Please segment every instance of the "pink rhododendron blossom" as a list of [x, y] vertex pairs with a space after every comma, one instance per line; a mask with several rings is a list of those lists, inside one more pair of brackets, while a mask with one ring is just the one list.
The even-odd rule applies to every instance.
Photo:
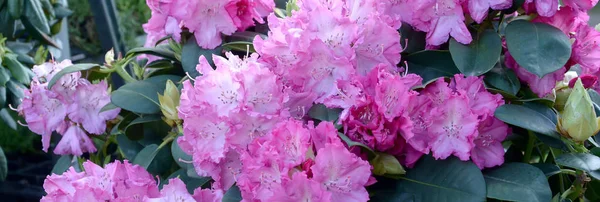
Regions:
[[459, 42], [464, 44], [468, 44], [473, 40], [464, 22], [464, 15], [460, 0], [416, 0], [414, 1], [401, 1], [399, 4], [400, 7], [404, 7], [403, 11], [408, 11], [410, 14], [404, 14], [408, 17], [401, 19], [421, 31], [427, 32], [426, 41], [429, 46], [437, 46], [447, 42], [450, 35]]
[[507, 52], [505, 56], [505, 61], [506, 67], [514, 70], [517, 75], [519, 79], [527, 83], [533, 92], [537, 94], [540, 97], [544, 97], [552, 92], [557, 82], [562, 80], [564, 77], [564, 73], [566, 72], [566, 68], [564, 66], [556, 71], [546, 75], [541, 78], [534, 74], [519, 66], [509, 53]]
[[371, 167], [368, 162], [361, 159], [348, 151], [347, 149], [340, 145], [325, 144], [325, 147], [317, 151], [317, 155], [315, 159], [315, 164], [311, 167], [313, 175], [313, 179], [325, 186], [327, 190], [331, 192], [331, 197], [332, 201], [367, 201], [369, 198], [368, 193], [364, 187], [367, 183], [370, 177], [370, 171]]
[[243, 31], [249, 27], [255, 25], [255, 22], [263, 23], [262, 17], [266, 16], [275, 6], [274, 1], [262, 0], [220, 0], [216, 1], [200, 0], [171, 0], [167, 1], [157, 0], [148, 0], [147, 2], [152, 12], [152, 16], [147, 23], [143, 25], [144, 31], [148, 34], [145, 46], [149, 47], [153, 47], [158, 40], [166, 36], [171, 35], [176, 41], [180, 41], [180, 35], [184, 27], [192, 33], [193, 33], [199, 46], [208, 49], [213, 49], [222, 43], [222, 35], [232, 35], [236, 30]]
[[166, 202], [173, 201], [190, 202], [194, 202], [196, 201], [192, 195], [188, 192], [185, 184], [178, 178], [173, 178], [169, 180], [168, 184], [165, 184], [160, 192], [160, 197], [148, 199], [143, 200], [145, 201], [150, 202]]
[[572, 45], [572, 52], [569, 64], [579, 64], [584, 74], [596, 74], [596, 72], [600, 71], [600, 44], [598, 44], [598, 40], [600, 40], [600, 33], [592, 27], [590, 27], [586, 24], [582, 24], [577, 27], [575, 38], [575, 41]]
[[60, 141], [54, 150], [54, 153], [64, 155], [71, 154], [79, 156], [86, 152], [95, 152], [96, 149], [91, 139], [87, 135], [84, 131], [79, 125], [71, 125], [66, 131], [63, 135]]
[[471, 159], [480, 169], [492, 167], [500, 165], [504, 162], [504, 149], [501, 143], [505, 139], [508, 134], [510, 130], [506, 124], [492, 116], [491, 116], [486, 119], [480, 122], [479, 121], [478, 131], [479, 135], [477, 137], [474, 141], [475, 146], [471, 151]]
[[80, 123], [89, 133], [98, 134], [104, 133], [106, 128], [106, 121], [114, 119], [120, 111], [118, 108], [102, 112], [99, 111], [107, 104], [110, 103], [110, 97], [107, 91], [108, 87], [106, 81], [101, 81], [100, 83], [94, 84], [80, 85], [74, 95], [73, 104], [69, 106], [69, 117], [73, 122]]
[[53, 61], [39, 65], [34, 66], [33, 71], [35, 75], [33, 78], [29, 89], [24, 89], [24, 97], [21, 104], [17, 109], [20, 115], [23, 116], [30, 130], [38, 134], [42, 135], [42, 149], [47, 152], [49, 146], [51, 134], [55, 131], [64, 136], [53, 152], [57, 154], [68, 154], [81, 155], [85, 152], [94, 152], [96, 149], [87, 134], [94, 134], [99, 135], [104, 133], [106, 129], [106, 122], [116, 118], [120, 110], [119, 108], [101, 112], [100, 111], [106, 104], [110, 103], [110, 97], [107, 84], [104, 80], [97, 84], [91, 84], [81, 76], [80, 72], [66, 74], [59, 78], [52, 88], [48, 90], [48, 84], [55, 76], [58, 72], [73, 64], [68, 59], [61, 62]]
[[298, 172], [293, 174], [292, 178], [283, 181], [279, 191], [276, 191], [274, 195], [268, 201], [277, 201], [300, 202], [308, 201], [315, 202], [327, 202], [332, 201], [331, 197], [332, 193], [327, 191], [324, 186], [323, 186], [317, 182], [307, 178], [306, 173]]
[[549, 17], [553, 16], [557, 11], [558, 10], [559, 2], [558, 0], [526, 0], [523, 6], [528, 13], [533, 12], [537, 12], [540, 16]]
[[214, 190], [210, 189], [206, 189], [196, 188], [198, 189], [194, 190], [193, 198], [197, 201], [206, 202], [218, 202], [222, 201], [223, 197], [223, 191], [218, 189]]
[[587, 11], [593, 8], [598, 2], [598, 0], [563, 0], [564, 5], [568, 6], [575, 9], [583, 11]]
[[432, 133], [433, 138], [430, 146], [433, 156], [438, 159], [444, 159], [453, 154], [454, 155], [465, 161], [469, 159], [469, 153], [473, 146], [473, 141], [477, 135], [477, 116], [469, 110], [469, 102], [467, 97], [463, 95], [451, 95], [444, 103], [445, 107], [439, 108], [433, 112], [437, 116], [434, 116], [430, 130]]
[[450, 87], [457, 91], [465, 91], [463, 92], [469, 99], [469, 103], [470, 107], [474, 114], [478, 116], [479, 118], [483, 117], [492, 116], [496, 108], [504, 103], [502, 96], [499, 94], [493, 94], [487, 91], [484, 86], [483, 77], [475, 77], [471, 76], [466, 78], [461, 74], [455, 75], [452, 83], [450, 83]]
[[508, 8], [512, 6], [512, 1], [510, 0], [468, 0], [468, 4], [467, 2], [469, 13], [474, 20], [478, 23], [481, 23], [487, 16], [489, 8], [493, 9], [494, 10], [503, 10]]
[[[140, 166], [131, 164], [126, 160], [122, 163], [118, 161], [108, 164], [103, 168], [89, 161], [83, 163], [84, 172], [78, 172], [72, 167], [64, 173], [60, 175], [53, 174], [47, 177], [43, 185], [47, 195], [42, 198], [41, 201], [118, 201], [141, 201], [146, 198], [156, 198], [160, 196], [155, 179], [146, 171]], [[187, 193], [184, 185], [183, 190]]]
[[587, 25], [589, 19], [589, 15], [585, 12], [580, 11], [569, 7], [561, 7], [559, 11], [554, 15], [550, 17], [539, 16], [532, 21], [535, 22], [540, 22], [548, 24], [553, 26], [559, 29], [569, 36], [573, 32], [577, 31], [577, 28], [581, 25]]
[[598, 77], [594, 75], [589, 75], [585, 74], [587, 75], [582, 75], [582, 76], [571, 79], [568, 84], [569, 88], [574, 88], [574, 86], [575, 84], [578, 79], [581, 79], [584, 88], [590, 88], [594, 87], [597, 83], [598, 79]]

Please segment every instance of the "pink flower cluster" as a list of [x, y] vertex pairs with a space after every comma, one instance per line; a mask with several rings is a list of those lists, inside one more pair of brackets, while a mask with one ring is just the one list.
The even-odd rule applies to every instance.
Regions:
[[59, 72], [66, 67], [72, 65], [71, 60], [65, 60], [61, 62], [54, 61], [34, 66], [33, 71], [35, 75], [32, 81], [29, 89], [24, 89], [25, 96], [17, 110], [21, 116], [23, 116], [30, 130], [42, 136], [42, 140], [43, 150], [47, 152], [50, 142], [51, 135], [55, 131], [62, 135], [62, 138], [54, 150], [56, 154], [66, 154], [81, 155], [85, 152], [95, 152], [96, 149], [87, 133], [92, 134], [99, 135], [104, 133], [106, 129], [106, 121], [116, 118], [121, 109], [115, 109], [99, 112], [103, 107], [110, 102], [110, 97], [107, 91], [108, 87], [105, 81], [93, 84], [81, 77], [81, 72], [70, 73], [61, 77], [51, 89], [48, 88], [48, 82]]
[[353, 140], [363, 143], [377, 151], [388, 153], [394, 155], [404, 164], [410, 167], [424, 154], [432, 153], [435, 158], [444, 159], [452, 155], [456, 156], [465, 161], [471, 159], [479, 168], [492, 167], [503, 163], [504, 150], [501, 143], [508, 134], [508, 126], [492, 116], [495, 109], [504, 103], [501, 95], [489, 93], [484, 87], [482, 78], [474, 77], [465, 78], [462, 74], [455, 75], [449, 84], [442, 78], [427, 86], [419, 93], [411, 89], [421, 83], [421, 78], [415, 75], [410, 74], [403, 76], [375, 69], [366, 79], [354, 87], [361, 86], [351, 92], [360, 92], [352, 96], [359, 99], [355, 99], [355, 105], [345, 110], [340, 118], [346, 135]]
[[[593, 7], [597, 2], [597, 0], [569, 0], [564, 2], [566, 6], [561, 7], [560, 10], [554, 9], [552, 14], [547, 17], [541, 13], [542, 17], [538, 17], [532, 21], [535, 22], [546, 23], [559, 29], [573, 41], [572, 48], [572, 52], [569, 60], [565, 66], [556, 71], [546, 75], [541, 78], [521, 67], [517, 63], [507, 51], [505, 61], [506, 66], [514, 70], [519, 78], [528, 84], [532, 91], [540, 97], [546, 96], [552, 93], [556, 83], [562, 80], [565, 74], [573, 65], [577, 64], [581, 67], [583, 75], [587, 75], [600, 76], [600, 46], [597, 42], [600, 38], [600, 32], [588, 25], [589, 17], [586, 11]], [[600, 85], [596, 84], [595, 89], [600, 91]]]
[[195, 169], [199, 175], [212, 177], [215, 182], [212, 188], [228, 190], [236, 181], [246, 201], [299, 201], [307, 197], [324, 201], [346, 201], [350, 196], [360, 201], [366, 201], [369, 197], [364, 187], [369, 180], [371, 167], [368, 163], [346, 149], [337, 136], [337, 132], [332, 123], [324, 122], [314, 129], [309, 121], [306, 127], [303, 122], [291, 119], [288, 110], [284, 105], [288, 100], [284, 88], [278, 77], [262, 64], [258, 62], [255, 54], [242, 59], [227, 52], [228, 59], [217, 56], [212, 56], [217, 67], [214, 71], [204, 57], [200, 56], [200, 63], [196, 68], [203, 75], [196, 78], [193, 85], [190, 81], [184, 82], [179, 109], [179, 115], [184, 121], [184, 135], [177, 140], [183, 150], [192, 156]]
[[254, 38], [254, 47], [261, 56], [260, 60], [266, 64], [276, 74], [281, 78], [290, 97], [289, 107], [293, 116], [303, 116], [314, 102], [319, 103], [333, 103], [344, 102], [339, 95], [340, 91], [336, 86], [340, 83], [351, 85], [353, 77], [365, 75], [381, 63], [392, 70], [400, 61], [400, 53], [402, 49], [399, 40], [400, 36], [396, 29], [400, 27], [399, 17], [385, 14], [386, 2], [371, 0], [344, 1], [340, 0], [328, 1], [310, 0], [297, 2], [300, 9], [292, 12], [292, 16], [280, 19], [271, 14], [268, 18], [270, 31], [266, 40], [259, 37]]
[[136, 201], [181, 201], [192, 202], [199, 201], [214, 202], [221, 201], [223, 193], [217, 190], [196, 188], [193, 195], [188, 192], [184, 183], [178, 178], [170, 179], [168, 183], [160, 191], [155, 179], [143, 168], [137, 165], [131, 165], [126, 159], [123, 163], [116, 161], [107, 165], [103, 168], [89, 161], [83, 163], [84, 172], [78, 172], [72, 167], [61, 175], [53, 174], [45, 178], [43, 186], [47, 194], [40, 201], [44, 202], [57, 201], [121, 201], [125, 202]]
[[158, 40], [166, 36], [171, 35], [175, 40], [180, 41], [180, 32], [185, 28], [191, 33], [193, 33], [199, 46], [207, 49], [211, 49], [221, 44], [222, 40], [221, 35], [230, 35], [237, 30], [243, 31], [257, 22], [264, 23], [262, 18], [272, 11], [275, 6], [274, 1], [270, 0], [146, 0], [152, 12], [152, 16], [147, 23], [142, 26], [147, 34], [146, 46], [153, 47]]

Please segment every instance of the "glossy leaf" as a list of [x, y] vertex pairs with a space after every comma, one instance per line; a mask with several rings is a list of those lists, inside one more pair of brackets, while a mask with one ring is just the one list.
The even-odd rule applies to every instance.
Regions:
[[[210, 177], [205, 177], [200, 179], [196, 178], [189, 177], [184, 169], [180, 169], [174, 172], [165, 179], [164, 182], [168, 182], [168, 180], [174, 178], [178, 178], [182, 180], [186, 186], [187, 189], [189, 193], [194, 193], [195, 189], [200, 187], [207, 183], [211, 180]], [[161, 183], [161, 186], [165, 184]]]
[[501, 200], [512, 201], [520, 201], [525, 199], [532, 202], [543, 202], [550, 201], [552, 197], [552, 193], [545, 175], [541, 170], [531, 165], [523, 163], [507, 163], [498, 168], [485, 172], [484, 177], [486, 182], [487, 192], [487, 197]]
[[333, 122], [337, 120], [341, 113], [343, 109], [336, 108], [332, 109], [326, 107], [325, 105], [321, 104], [315, 104], [310, 108], [308, 113], [309, 117], [322, 121], [328, 121]]
[[531, 164], [531, 165], [536, 167], [542, 171], [545, 175], [547, 177], [553, 176], [554, 175], [560, 173], [560, 167], [554, 164], [546, 163], [533, 163], [535, 164]]
[[443, 160], [436, 160], [430, 156], [424, 156], [415, 166], [413, 169], [407, 171], [406, 176], [399, 180], [397, 188], [399, 192], [413, 194], [415, 202], [427, 202], [431, 201], [442, 202], [447, 202], [456, 201], [467, 202], [471, 201], [476, 202], [485, 201], [486, 195], [486, 187], [484, 178], [480, 170], [471, 162], [465, 162], [453, 157]]
[[5, 181], [8, 174], [8, 164], [7, 159], [3, 150], [1, 146], [0, 148], [0, 181]]
[[404, 58], [408, 64], [408, 73], [414, 73], [421, 76], [423, 79], [423, 84], [426, 84], [440, 77], [451, 77], [455, 74], [460, 73], [456, 66], [454, 64], [451, 57], [450, 52], [446, 51], [421, 51], [405, 56]]
[[239, 189], [236, 185], [234, 185], [226, 191], [226, 192], [223, 196], [222, 202], [239, 202], [242, 200], [241, 193]]
[[24, 2], [29, 0], [7, 0], [7, 4], [8, 12], [11, 16], [12, 18], [16, 19], [20, 18], [24, 8]]
[[23, 25], [29, 34], [34, 38], [44, 43], [59, 49], [62, 47], [55, 42], [54, 42], [52, 38], [46, 33], [41, 30], [34, 25], [28, 18], [23, 17], [22, 16], [21, 21]]
[[560, 138], [560, 135], [556, 131], [556, 126], [554, 122], [544, 115], [536, 111], [524, 106], [511, 104], [507, 104], [501, 106], [496, 109], [495, 113], [495, 117], [509, 124], [517, 126], [539, 133], [552, 137], [556, 138]]
[[126, 135], [121, 133], [122, 134], [117, 134], [117, 135], [116, 139], [119, 146], [119, 148], [123, 153], [125, 158], [131, 160], [129, 161], [133, 161], [138, 153], [144, 148], [142, 145], [136, 142], [129, 139]]
[[513, 70], [506, 68], [504, 68], [499, 65], [501, 63], [497, 63], [498, 65], [485, 74], [484, 81], [489, 84], [493, 87], [508, 93], [512, 95], [517, 95], [521, 87], [520, 81]]
[[63, 174], [64, 172], [68, 170], [71, 165], [73, 157], [72, 155], [62, 155], [55, 164], [53, 168], [52, 169], [51, 173], [59, 175]]
[[600, 157], [587, 153], [566, 153], [560, 155], [555, 158], [556, 163], [560, 165], [569, 167], [585, 171], [590, 174], [593, 178], [600, 180]]
[[6, 54], [4, 58], [4, 65], [10, 70], [12, 77], [13, 77], [18, 81], [23, 84], [29, 84], [30, 80], [29, 74], [28, 73], [29, 69], [22, 64], [17, 60], [17, 56], [13, 54]]
[[458, 42], [454, 39], [450, 40], [449, 49], [453, 60], [459, 70], [466, 76], [479, 76], [491, 70], [498, 61], [502, 50], [502, 42], [497, 33], [492, 30], [486, 30], [480, 34], [479, 38], [474, 40], [468, 45], [464, 45]]
[[44, 13], [42, 4], [40, 0], [23, 0], [21, 1], [25, 1], [24, 6], [25, 7], [24, 14], [25, 14], [23, 17], [29, 20], [30, 23], [42, 32], [46, 34], [50, 34], [50, 28], [48, 24], [48, 19], [47, 19], [45, 14]]
[[148, 168], [154, 159], [158, 152], [158, 145], [154, 144], [152, 144], [147, 146], [138, 153], [133, 161], [133, 164], [137, 164], [146, 169], [148, 169]]
[[214, 54], [219, 56], [223, 48], [217, 47], [216, 49], [208, 50], [202, 48], [197, 45], [195, 39], [187, 41], [184, 45], [182, 49], [182, 66], [185, 72], [187, 72], [190, 76], [195, 78], [201, 74], [196, 70], [196, 66], [199, 62], [199, 56], [204, 55], [209, 63], [214, 67], [212, 56]]
[[162, 76], [152, 77], [146, 80], [129, 83], [121, 87], [112, 93], [111, 99], [112, 103], [121, 108], [136, 113], [151, 114], [160, 113], [160, 106], [157, 93], [163, 93], [165, 86], [166, 80], [170, 80], [177, 83], [181, 77], [168, 75], [164, 75]]
[[506, 42], [509, 51], [518, 64], [525, 69], [541, 78], [546, 75], [559, 69], [565, 65], [571, 54], [571, 44], [568, 37], [559, 29], [550, 25], [543, 23], [534, 23], [524, 20], [516, 20], [509, 23], [506, 29]]
[[99, 66], [100, 65], [88, 63], [79, 63], [81, 64], [76, 64], [66, 67], [57, 73], [55, 75], [48, 83], [48, 88], [51, 89], [56, 82], [65, 75], [70, 73], [82, 71], [91, 69]]
[[167, 49], [160, 46], [156, 46], [158, 47], [147, 48], [149, 47], [142, 47], [134, 48], [128, 51], [126, 55], [126, 57], [131, 57], [142, 54], [147, 54], [156, 56], [160, 57], [174, 61], [180, 61], [175, 57], [175, 53], [172, 51]]

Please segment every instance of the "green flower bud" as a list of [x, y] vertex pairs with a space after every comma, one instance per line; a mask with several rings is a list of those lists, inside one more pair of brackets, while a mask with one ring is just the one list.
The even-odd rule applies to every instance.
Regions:
[[563, 110], [568, 98], [572, 91], [572, 90], [568, 85], [571, 80], [578, 77], [578, 74], [574, 71], [569, 71], [565, 73], [565, 78], [561, 81], [557, 82], [555, 89], [555, 102], [554, 106], [558, 111], [562, 111]]
[[567, 100], [563, 111], [559, 114], [558, 125], [558, 129], [564, 136], [568, 137], [577, 142], [582, 142], [586, 140], [597, 133], [600, 119], [597, 118], [591, 99], [584, 87], [580, 79], [578, 79]]
[[163, 95], [158, 94], [158, 98], [160, 103], [162, 114], [163, 112], [165, 122], [172, 126], [176, 125], [179, 121], [177, 109], [179, 105], [180, 97], [180, 93], [178, 89], [175, 85], [171, 80], [167, 80], [166, 87]]
[[112, 49], [108, 51], [105, 55], [105, 62], [106, 66], [111, 66], [113, 61], [114, 61], [115, 56], [114, 51], [114, 49]]

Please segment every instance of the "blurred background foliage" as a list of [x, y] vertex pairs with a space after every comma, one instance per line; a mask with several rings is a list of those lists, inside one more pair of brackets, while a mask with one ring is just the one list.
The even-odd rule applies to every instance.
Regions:
[[[84, 51], [91, 55], [98, 55], [102, 54], [95, 23], [93, 15], [90, 9], [89, 1], [85, 0], [68, 0], [69, 8], [75, 12], [69, 18], [69, 30], [71, 46]], [[123, 37], [127, 49], [129, 49], [143, 45], [144, 33], [142, 26], [150, 18], [151, 14], [145, 0], [120, 0], [115, 1], [118, 13], [119, 21], [119, 28]], [[139, 40], [141, 35], [141, 40]]]

